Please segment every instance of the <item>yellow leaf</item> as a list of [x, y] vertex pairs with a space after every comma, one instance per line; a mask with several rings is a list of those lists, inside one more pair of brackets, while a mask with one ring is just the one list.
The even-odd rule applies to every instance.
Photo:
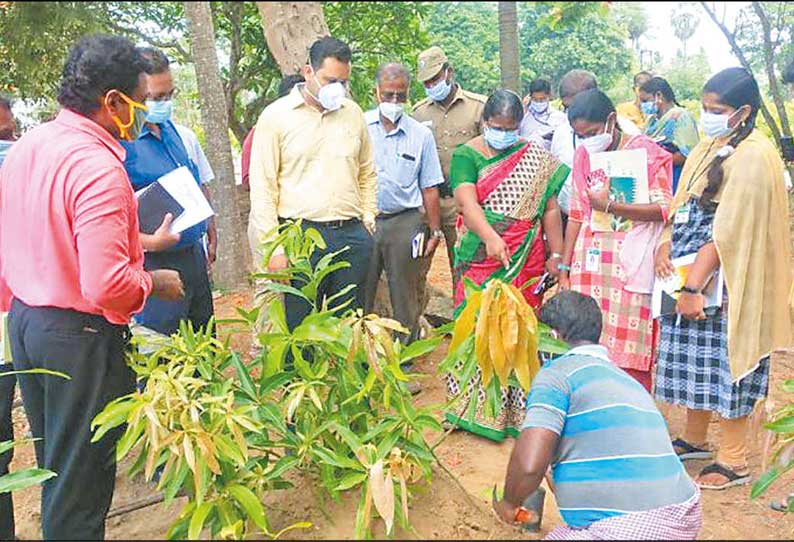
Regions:
[[221, 474], [220, 466], [217, 460], [216, 447], [206, 432], [200, 432], [197, 436], [198, 444], [207, 462], [208, 467], [214, 474]]
[[510, 290], [504, 289], [502, 295], [504, 302], [500, 320], [502, 338], [506, 360], [508, 367], [514, 364], [519, 338], [519, 319], [518, 308], [508, 295], [504, 294]]
[[531, 381], [529, 359], [529, 331], [522, 320], [519, 330], [518, 348], [514, 359], [513, 366], [516, 376], [521, 386], [525, 392], [529, 390]]
[[195, 454], [193, 448], [192, 443], [188, 435], [185, 433], [183, 441], [183, 447], [185, 454], [185, 459], [190, 469], [195, 473], [196, 471]]
[[408, 519], [408, 491], [405, 477], [400, 477], [401, 497], [402, 507], [404, 519], [407, 521]]
[[395, 505], [394, 485], [390, 473], [384, 473], [383, 460], [379, 460], [369, 468], [369, 486], [371, 491], [372, 499], [376, 509], [385, 522], [387, 536], [391, 533], [394, 521]]
[[498, 377], [502, 386], [507, 385], [507, 377], [509, 373], [510, 367], [507, 363], [504, 346], [501, 327], [501, 320], [504, 315], [506, 296], [497, 294], [497, 297], [491, 302], [488, 330], [489, 349], [494, 371]]
[[480, 308], [482, 297], [482, 291], [476, 291], [470, 297], [466, 299], [466, 305], [464, 309], [460, 314], [455, 324], [452, 339], [448, 351], [455, 352], [462, 342], [474, 332], [476, 312]]
[[488, 321], [490, 317], [490, 306], [493, 292], [492, 283], [489, 283], [482, 295], [481, 304], [475, 330], [475, 355], [481, 370], [484, 385], [488, 384], [493, 373], [493, 368], [489, 350], [488, 333]]

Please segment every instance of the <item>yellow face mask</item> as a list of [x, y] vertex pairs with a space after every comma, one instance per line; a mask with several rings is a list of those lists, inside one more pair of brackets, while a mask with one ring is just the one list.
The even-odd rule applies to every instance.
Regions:
[[134, 101], [122, 92], [117, 90], [112, 90], [107, 93], [105, 97], [105, 105], [110, 112], [109, 96], [111, 92], [116, 92], [129, 105], [129, 121], [124, 124], [117, 115], [111, 113], [113, 120], [119, 129], [119, 135], [120, 139], [128, 141], [133, 141], [139, 136], [145, 121], [147, 108], [144, 104]]

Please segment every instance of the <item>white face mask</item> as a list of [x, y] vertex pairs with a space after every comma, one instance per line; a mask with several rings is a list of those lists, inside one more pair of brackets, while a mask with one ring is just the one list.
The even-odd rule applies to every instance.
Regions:
[[397, 121], [402, 115], [404, 111], [404, 105], [401, 103], [385, 102], [379, 103], [379, 110], [382, 115], [386, 118], [393, 123], [396, 123]]
[[315, 74], [313, 75], [315, 82], [319, 88], [318, 95], [316, 97], [309, 92], [321, 105], [326, 111], [334, 111], [340, 109], [347, 93], [343, 84], [339, 82], [335, 82], [322, 86], [320, 84]]
[[530, 110], [537, 114], [541, 114], [545, 113], [548, 109], [549, 105], [549, 101], [531, 101], [530, 104]]
[[612, 143], [613, 139], [613, 130], [606, 129], [604, 133], [599, 134], [582, 139], [580, 138], [581, 145], [591, 154], [606, 151]]
[[728, 122], [733, 115], [723, 114], [715, 114], [707, 112], [702, 109], [701, 110], [699, 123], [702, 130], [707, 137], [714, 138], [724, 137], [731, 133], [734, 129], [729, 127]]

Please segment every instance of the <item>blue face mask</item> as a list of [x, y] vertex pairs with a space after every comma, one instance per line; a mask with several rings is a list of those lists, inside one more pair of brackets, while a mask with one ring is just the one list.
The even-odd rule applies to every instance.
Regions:
[[654, 115], [658, 113], [658, 108], [657, 104], [653, 101], [645, 101], [640, 103], [640, 109], [644, 115]]
[[146, 100], [147, 113], [146, 116], [146, 122], [157, 124], [163, 123], [169, 120], [172, 114], [173, 108], [173, 100], [167, 100], [157, 101], [151, 100]]
[[447, 81], [446, 77], [449, 73], [447, 72], [442, 80], [429, 88], [425, 88], [426, 95], [430, 99], [437, 102], [441, 102], [448, 97], [452, 89], [452, 84]]
[[506, 131], [492, 128], [490, 127], [485, 127], [483, 134], [486, 142], [491, 148], [498, 150], [504, 150], [516, 144], [519, 138], [519, 130], [514, 130]]

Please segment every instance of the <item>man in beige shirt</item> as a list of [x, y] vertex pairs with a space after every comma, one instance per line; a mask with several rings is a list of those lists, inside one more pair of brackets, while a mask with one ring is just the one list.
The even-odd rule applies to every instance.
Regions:
[[[415, 105], [412, 116], [431, 129], [434, 136], [445, 182], [440, 187], [442, 222], [442, 230], [444, 235], [451, 274], [454, 281], [453, 266], [453, 249], [457, 239], [455, 227], [458, 212], [449, 182], [449, 174], [452, 152], [458, 146], [481, 134], [480, 121], [487, 97], [482, 95], [466, 91], [454, 80], [454, 70], [450, 65], [446, 55], [440, 47], [434, 46], [424, 51], [419, 55], [417, 77], [424, 86], [428, 97]], [[426, 308], [425, 280], [430, 263], [428, 258], [420, 285], [422, 300], [422, 309]]]
[[[372, 246], [372, 234], [377, 207], [377, 179], [367, 126], [362, 111], [356, 103], [346, 97], [351, 68], [351, 51], [345, 43], [328, 36], [315, 42], [309, 50], [309, 62], [302, 70], [306, 83], [296, 85], [289, 95], [268, 106], [260, 116], [254, 133], [250, 171], [251, 211], [249, 225], [249, 238], [257, 267], [267, 266], [271, 272], [288, 267], [287, 256], [279, 249], [268, 262], [261, 262], [261, 244], [272, 236], [280, 220], [303, 219], [303, 226], [316, 228], [326, 241], [327, 248], [316, 251], [311, 260], [316, 263], [323, 255], [349, 247], [341, 257], [352, 265], [327, 276], [318, 290], [318, 304], [351, 284], [356, 287], [342, 298], [334, 300], [334, 306], [352, 299], [352, 308], [363, 307], [364, 289]], [[286, 294], [285, 303], [288, 327], [293, 330], [312, 309], [302, 298]]]

